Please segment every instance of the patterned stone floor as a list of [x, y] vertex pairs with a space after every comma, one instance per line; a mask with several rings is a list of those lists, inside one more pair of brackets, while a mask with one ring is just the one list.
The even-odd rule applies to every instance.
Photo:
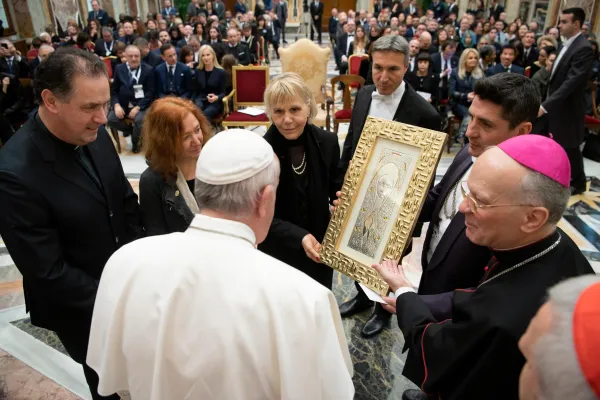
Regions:
[[[63, 347], [52, 332], [32, 326], [25, 311], [21, 277], [0, 238], [0, 399], [23, 400], [55, 400], [90, 399], [81, 368], [68, 357]], [[403, 391], [414, 386], [400, 375], [406, 358], [402, 353], [404, 341], [396, 322], [396, 317], [392, 318], [391, 327], [375, 338], [363, 339], [360, 335], [360, 329], [369, 316], [369, 311], [343, 321], [354, 365], [355, 372], [354, 381], [356, 392], [355, 400], [400, 400]], [[586, 174], [591, 178], [590, 192], [571, 198], [568, 209], [559, 225], [569, 234], [592, 263], [596, 271], [600, 271], [600, 173], [600, 164], [585, 159]], [[137, 192], [140, 173], [147, 167], [143, 157], [125, 150], [121, 155], [123, 167], [133, 187]], [[349, 278], [336, 273], [334, 277], [334, 294], [340, 304], [355, 294], [354, 286]], [[452, 154], [444, 154], [436, 172], [436, 180], [440, 180], [454, 157], [455, 148]], [[271, 76], [281, 72], [280, 64], [274, 59], [271, 68]], [[342, 142], [348, 127], [341, 125], [338, 139]], [[332, 60], [329, 65], [328, 75], [333, 76], [337, 74]], [[122, 144], [127, 146], [127, 141], [122, 138]], [[256, 128], [258, 132], [265, 128]]]

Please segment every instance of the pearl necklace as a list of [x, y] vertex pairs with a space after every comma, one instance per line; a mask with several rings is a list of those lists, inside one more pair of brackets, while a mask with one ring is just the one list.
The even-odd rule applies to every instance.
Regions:
[[543, 256], [551, 251], [558, 246], [561, 240], [561, 236], [559, 232], [559, 236], [556, 242], [555, 242], [550, 246], [541, 252], [529, 258], [522, 262], [517, 264], [486, 280], [480, 284], [477, 288], [479, 288], [485, 284], [511, 271], [516, 269], [537, 259]]
[[291, 165], [294, 172], [295, 173], [298, 175], [302, 175], [303, 174], [305, 170], [307, 165], [305, 157], [306, 153], [304, 151], [303, 156], [303, 158], [301, 164], [297, 167], [294, 166], [292, 162]]

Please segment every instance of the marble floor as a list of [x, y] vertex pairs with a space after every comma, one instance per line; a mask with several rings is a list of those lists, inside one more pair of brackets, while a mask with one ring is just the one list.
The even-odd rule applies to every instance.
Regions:
[[[32, 326], [25, 311], [21, 277], [0, 237], [0, 399], [23, 400], [51, 400], [91, 399], [80, 366], [70, 359], [55, 335], [51, 332]], [[354, 380], [356, 391], [355, 400], [400, 400], [403, 390], [415, 387], [401, 375], [405, 357], [402, 353], [404, 342], [403, 337], [397, 326], [396, 317], [392, 318], [391, 327], [375, 338], [365, 339], [360, 336], [360, 329], [369, 316], [368, 312], [344, 320], [344, 326], [354, 364], [355, 373]], [[589, 192], [571, 198], [568, 209], [560, 223], [561, 228], [574, 240], [592, 264], [596, 271], [600, 271], [600, 164], [585, 159], [585, 170], [591, 181]], [[124, 150], [120, 157], [126, 174], [136, 191], [140, 175], [146, 167], [143, 156]], [[352, 281], [346, 277], [336, 273], [334, 277], [334, 294], [340, 304], [353, 296], [355, 291]], [[436, 181], [440, 179], [450, 164], [457, 149], [450, 154], [444, 153], [436, 172]], [[281, 65], [274, 59], [271, 66], [271, 76], [281, 72]], [[342, 142], [348, 126], [341, 125], [338, 139]], [[329, 65], [328, 75], [333, 76], [337, 74], [332, 60]], [[255, 128], [260, 132], [264, 132], [264, 128]], [[122, 138], [122, 144], [127, 145], [126, 140]]]

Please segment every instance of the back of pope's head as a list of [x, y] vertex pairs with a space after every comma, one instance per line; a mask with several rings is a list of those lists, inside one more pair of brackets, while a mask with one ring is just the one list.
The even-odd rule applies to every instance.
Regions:
[[521, 400], [543, 399], [548, 400], [591, 400], [600, 398], [600, 277], [593, 275], [586, 275], [564, 281], [550, 289], [547, 302], [541, 307], [519, 342], [519, 346], [527, 361], [521, 373], [519, 388]]
[[556, 225], [564, 213], [570, 194], [570, 165], [565, 150], [551, 138], [530, 134], [513, 137], [484, 152], [475, 162], [466, 184], [469, 192], [468, 201], [463, 201], [460, 209], [464, 213], [467, 227], [466, 234], [473, 243], [498, 249], [513, 248], [529, 244], [545, 237], [556, 229]]
[[220, 133], [206, 143], [197, 162], [196, 176], [199, 181], [195, 189], [195, 195], [201, 214], [238, 221], [248, 225], [254, 232], [258, 243], [262, 242], [265, 238], [273, 218], [277, 185], [279, 178], [279, 163], [270, 144], [257, 133], [242, 129], [230, 129]]

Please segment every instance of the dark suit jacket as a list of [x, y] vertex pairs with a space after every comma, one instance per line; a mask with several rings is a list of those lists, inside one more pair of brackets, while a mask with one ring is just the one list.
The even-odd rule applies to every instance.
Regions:
[[[504, 65], [500, 64], [496, 64], [495, 66], [488, 68], [487, 72], [486, 73], [487, 76], [492, 76], [499, 73], [505, 73]], [[512, 64], [510, 68], [510, 73], [515, 73], [519, 74], [524, 75], [525, 71], [524, 68], [514, 64]]]
[[238, 12], [244, 14], [246, 14], [247, 11], [245, 5], [242, 3], [236, 2], [234, 6], [234, 14], [237, 14]]
[[[440, 74], [445, 70], [446, 62], [443, 60], [442, 53], [437, 52], [431, 56], [431, 64], [430, 68], [433, 74], [437, 75], [438, 79], [440, 78]], [[453, 71], [458, 69], [459, 65], [459, 56], [453, 55], [450, 60], [451, 67]], [[448, 77], [445, 77], [446, 81], [447, 81]]]
[[[191, 69], [186, 65], [180, 62], [177, 62], [174, 74], [174, 85], [176, 92], [175, 96], [191, 99], [192, 81]], [[155, 82], [156, 98], [161, 98], [169, 95], [168, 90], [167, 75], [168, 67], [166, 63], [158, 65], [154, 70]]]
[[213, 44], [210, 40], [204, 40], [203, 42], [202, 40], [202, 45], [210, 45], [213, 49], [214, 50], [218, 60], [219, 60], [220, 63], [225, 53], [225, 45], [223, 42], [219, 41]]
[[464, 213], [457, 213], [451, 222], [435, 249], [430, 262], [427, 262], [427, 255], [430, 247], [433, 229], [439, 222], [439, 214], [448, 196], [458, 181], [473, 164], [471, 156], [468, 151], [468, 146], [465, 146], [457, 155], [440, 182], [432, 188], [429, 192], [419, 217], [419, 222], [430, 222], [423, 247], [422, 260], [423, 272], [418, 293], [427, 295], [448, 292], [460, 288], [476, 287], [483, 275], [485, 266], [492, 255], [487, 247], [475, 245], [466, 237]]
[[160, 55], [154, 52], [150, 51], [141, 61], [149, 65], [154, 68], [155, 67], [163, 63], [164, 63], [164, 61]]
[[376, 0], [374, 3], [374, 11], [373, 15], [377, 18], [380, 13], [384, 8], [389, 7], [391, 10], [392, 4], [391, 0], [383, 0], [380, 5], [380, 1]]
[[177, 42], [176, 48], [177, 47], [181, 48], [188, 45], [188, 40], [187, 42], [185, 38], [183, 38], [181, 39]]
[[592, 48], [588, 40], [580, 34], [567, 49], [558, 63], [553, 66], [553, 71], [548, 86], [548, 96], [541, 106], [548, 112], [549, 122], [549, 131], [557, 142], [566, 148], [575, 148], [582, 143], [585, 129], [584, 120], [586, 109], [585, 91], [587, 90], [587, 83], [591, 73], [594, 57]]
[[212, 72], [208, 81], [208, 83], [205, 78], [205, 72], [202, 70], [198, 70], [196, 74], [193, 97], [194, 101], [204, 100], [208, 94], [214, 94], [219, 97], [218, 102], [220, 102], [226, 94], [225, 92], [226, 80], [226, 74], [224, 70], [220, 68], [213, 68]]
[[344, 34], [340, 36], [339, 40], [337, 41], [336, 46], [339, 52], [340, 56], [344, 55], [348, 56], [350, 55], [349, 51], [348, 40], [348, 33], [344, 33]]
[[127, 45], [132, 45], [135, 40], [138, 37], [134, 34], [126, 36], [122, 37], [119, 37], [117, 40]]
[[[523, 61], [524, 68], [531, 66], [534, 62], [538, 60], [539, 56], [539, 52], [536, 48], [532, 46], [532, 47], [527, 58], [526, 57]], [[525, 54], [524, 52], [523, 56], [524, 58]]]
[[458, 16], [459, 8], [457, 3], [452, 3], [454, 4], [449, 5], [447, 11], [448, 16], [449, 14], [454, 13]]
[[[439, 131], [441, 128], [441, 118], [435, 108], [419, 95], [410, 85], [406, 84], [405, 91], [395, 114], [393, 120], [399, 122], [420, 127]], [[375, 90], [375, 85], [369, 85], [364, 87], [358, 92], [353, 109], [348, 133], [344, 142], [342, 154], [340, 162], [340, 181], [343, 181], [343, 176], [347, 170], [349, 162], [352, 158], [356, 149], [358, 143], [371, 106], [372, 94]]]
[[2, 57], [0, 59], [0, 72], [9, 74], [14, 75], [19, 78], [30, 78], [30, 68], [25, 57], [21, 57], [21, 61], [17, 62], [15, 56], [12, 63], [12, 70], [9, 70], [8, 65], [6, 58]]
[[251, 63], [255, 63], [258, 61], [259, 57], [259, 47], [260, 45], [259, 40], [260, 40], [258, 36], [250, 35], [247, 40], [244, 36], [242, 39], [242, 42], [239, 44], [246, 44], [246, 45], [250, 52]]
[[29, 62], [29, 68], [31, 72], [31, 77], [33, 78], [35, 75], [35, 71], [39, 65], [41, 61], [40, 61], [39, 57], [36, 57]]
[[213, 13], [218, 17], [219, 21], [224, 20], [225, 18], [225, 12], [226, 12], [224, 3], [215, 1], [213, 3]]
[[[111, 53], [109, 55], [107, 52], [104, 39], [100, 38], [95, 42], [94, 53], [98, 55], [99, 57], [116, 56], [116, 47], [117, 41], [113, 40], [112, 45], [112, 49]], [[111, 48], [111, 47], [109, 43], [107, 43], [108, 50], [109, 49]]]
[[98, 12], [98, 17], [94, 18], [94, 11], [90, 11], [88, 14], [88, 21], [92, 20], [92, 19], [97, 19], [100, 23], [103, 27], [104, 26], [108, 25], [109, 19], [110, 18], [107, 12], [103, 10], [100, 9]]
[[[324, 3], [320, 0], [318, 7], [315, 7], [315, 5], [314, 0], [310, 1], [310, 12], [312, 20], [315, 25], [320, 24], [322, 17], [324, 9]], [[313, 20], [316, 15], [318, 18], [317, 20]]]
[[490, 11], [489, 15], [494, 17], [495, 20], [498, 21], [501, 13], [504, 12], [504, 7], [500, 5], [497, 4], [495, 7], [490, 7], [489, 10]]
[[230, 54], [234, 56], [238, 61], [242, 65], [248, 66], [251, 62], [251, 58], [250, 51], [248, 47], [241, 44], [241, 43], [233, 47], [226, 45], [224, 50], [225, 50], [224, 54]]
[[108, 259], [118, 248], [139, 237], [142, 233], [137, 197], [125, 176], [113, 144], [105, 129], [101, 126], [96, 141], [86, 146], [100, 180], [102, 189], [95, 184], [77, 160], [73, 146], [60, 141], [47, 130], [36, 113], [0, 151], [0, 233], [16, 266], [22, 274], [26, 303], [33, 324], [50, 330], [66, 329], [83, 324], [89, 329], [97, 289], [101, 274]]
[[143, 85], [144, 98], [138, 99], [135, 98], [133, 87], [135, 80], [131, 81], [128, 67], [125, 63], [118, 65], [115, 70], [113, 76], [113, 82], [111, 86], [111, 105], [114, 106], [118, 102], [125, 111], [130, 110], [129, 103], [135, 106], [139, 106], [142, 111], [148, 108], [154, 99], [155, 95], [155, 84], [152, 67], [142, 62], [140, 65], [141, 71], [139, 79], [139, 84]]

